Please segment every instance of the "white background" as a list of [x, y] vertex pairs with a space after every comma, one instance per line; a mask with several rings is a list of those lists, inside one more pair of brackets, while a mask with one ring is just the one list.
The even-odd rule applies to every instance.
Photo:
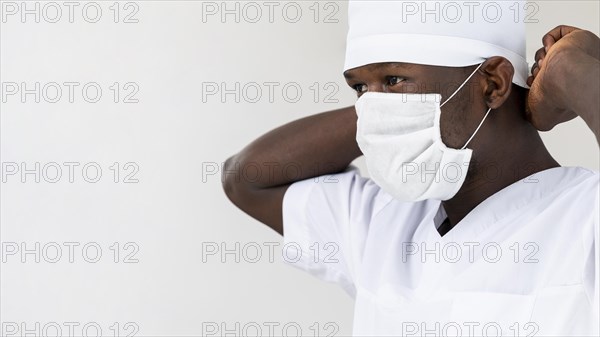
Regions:
[[[57, 2], [64, 12], [57, 24], [45, 21], [56, 16], [50, 6], [37, 23], [34, 16], [7, 15], [7, 1], [2, 1], [3, 14], [0, 30], [0, 78], [6, 98], [1, 105], [1, 158], [5, 179], [1, 186], [1, 236], [3, 257], [0, 280], [2, 334], [12, 327], [34, 329], [37, 322], [54, 334], [51, 321], [61, 326], [64, 337], [70, 332], [65, 322], [75, 322], [74, 334], [81, 335], [83, 326], [95, 321], [105, 335], [125, 335], [138, 327], [137, 336], [167, 336], [202, 335], [207, 324], [223, 324], [230, 329], [258, 324], [268, 336], [268, 322], [277, 322], [273, 332], [284, 335], [283, 326], [300, 327], [304, 335], [350, 334], [353, 304], [343, 291], [282, 263], [280, 250], [276, 248], [274, 262], [269, 261], [268, 243], [281, 244], [281, 237], [234, 207], [222, 192], [220, 173], [211, 170], [258, 136], [275, 127], [304, 116], [354, 104], [355, 95], [342, 78], [346, 29], [346, 2], [296, 1], [285, 15], [281, 14], [286, 2], [276, 2], [271, 23], [265, 2], [254, 2], [264, 11], [257, 23], [250, 23], [256, 12], [248, 6], [237, 23], [234, 16], [204, 15], [211, 6], [198, 1], [136, 1], [127, 6], [125, 2], [97, 1], [102, 13], [97, 23], [88, 23], [80, 11], [87, 2], [77, 2], [71, 24], [67, 5]], [[599, 33], [598, 1], [538, 1], [537, 23], [528, 25], [528, 60], [531, 64], [543, 34], [560, 23], [573, 25]], [[583, 121], [577, 119], [542, 135], [552, 153], [563, 166], [599, 167], [598, 145]], [[67, 86], [61, 85], [64, 94], [57, 103], [50, 103], [42, 96], [37, 104], [34, 95], [7, 95], [7, 83], [23, 83], [30, 89], [50, 83], [78, 82], [71, 104]], [[13, 162], [33, 170], [36, 162], [49, 168], [36, 184], [34, 175], [6, 175]], [[225, 243], [230, 250], [240, 243], [240, 262], [235, 262], [235, 254], [203, 256], [203, 246]], [[231, 90], [240, 82], [240, 102], [232, 94], [203, 96], [208, 84], [222, 82]], [[103, 92], [98, 103], [86, 103], [80, 89], [89, 82], [99, 84]], [[85, 182], [81, 167], [94, 162], [103, 170], [97, 183]], [[22, 243], [32, 250], [39, 241], [39, 264], [34, 253], [7, 255], [7, 250]], [[96, 263], [85, 261], [96, 256], [92, 247], [83, 255], [82, 246], [91, 243], [100, 247], [103, 254]], [[248, 243], [262, 247], [260, 262], [250, 263], [256, 250], [241, 250]], [[284, 95], [281, 88], [289, 83], [303, 89], [297, 103], [293, 87]], [[57, 174], [47, 163], [58, 163], [63, 174], [56, 183], [48, 182]], [[257, 102], [250, 102], [256, 94], [248, 83], [258, 83], [263, 91]], [[59, 244], [63, 252], [57, 263], [49, 263], [56, 255], [52, 242]], [[123, 103], [123, 99], [137, 87], [136, 103]], [[72, 184], [65, 162], [76, 162]], [[271, 103], [266, 82], [277, 82]], [[66, 242], [76, 242], [72, 264]], [[296, 5], [303, 9], [298, 21], [292, 24]], [[120, 83], [118, 102], [114, 103], [114, 82]], [[138, 183], [125, 183], [125, 175], [139, 169], [131, 178]], [[123, 263], [128, 253], [132, 253], [138, 263]], [[125, 23], [126, 16], [132, 12], [138, 23]], [[119, 163], [119, 182], [115, 183], [115, 162]], [[331, 321], [339, 330], [324, 328]], [[85, 177], [95, 178], [94, 168]], [[37, 2], [42, 9], [49, 2]], [[88, 19], [96, 16], [92, 7]], [[248, 3], [238, 2], [241, 9]]]

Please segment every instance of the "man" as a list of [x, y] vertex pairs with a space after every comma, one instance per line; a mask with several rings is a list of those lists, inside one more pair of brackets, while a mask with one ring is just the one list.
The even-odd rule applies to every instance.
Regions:
[[[394, 24], [404, 6], [400, 0], [375, 3], [354, 1], [349, 3], [350, 27], [344, 76], [359, 97], [355, 107], [326, 112], [295, 121], [263, 135], [226, 161], [224, 172], [260, 167], [260, 180], [252, 182], [224, 173], [224, 188], [230, 200], [248, 214], [284, 235], [284, 241], [297, 249], [298, 259], [290, 262], [323, 280], [339, 283], [355, 300], [354, 335], [459, 336], [492, 335], [599, 335], [599, 173], [578, 167], [561, 167], [546, 150], [537, 130], [546, 130], [580, 115], [599, 140], [600, 40], [592, 33], [572, 27], [560, 26], [545, 35], [530, 77], [524, 71], [524, 31], [521, 25], [508, 22], [494, 26], [447, 25], [438, 30], [434, 24], [418, 22], [409, 29], [422, 33], [418, 38], [406, 31], [407, 25]], [[349, 163], [364, 153], [372, 179], [363, 178]]]

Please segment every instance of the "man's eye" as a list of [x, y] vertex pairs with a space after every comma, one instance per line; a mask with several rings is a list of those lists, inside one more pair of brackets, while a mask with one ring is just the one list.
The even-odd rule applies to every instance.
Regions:
[[391, 76], [389, 77], [388, 78], [388, 84], [390, 85], [394, 85], [399, 83], [403, 81], [404, 81], [404, 79], [400, 77], [396, 76]]
[[352, 87], [356, 92], [361, 93], [365, 90], [367, 90], [367, 86], [364, 84], [357, 84]]

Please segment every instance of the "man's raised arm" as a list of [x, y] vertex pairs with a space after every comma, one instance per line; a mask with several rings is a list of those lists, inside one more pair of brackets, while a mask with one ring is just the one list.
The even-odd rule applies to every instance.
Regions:
[[279, 233], [283, 235], [282, 205], [283, 197], [288, 187], [295, 181], [342, 171], [355, 159], [361, 155], [356, 140], [356, 126], [357, 116], [353, 106], [310, 116], [288, 123], [265, 134], [252, 142], [239, 152], [226, 160], [222, 173], [223, 187], [228, 198], [238, 207], [246, 213], [267, 225]]

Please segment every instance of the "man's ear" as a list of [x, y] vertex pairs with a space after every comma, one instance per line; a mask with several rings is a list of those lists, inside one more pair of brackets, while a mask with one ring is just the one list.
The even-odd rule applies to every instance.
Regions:
[[489, 108], [496, 109], [500, 107], [507, 99], [510, 96], [514, 72], [514, 68], [510, 61], [503, 57], [495, 56], [486, 60], [479, 70], [484, 73], [485, 77], [481, 84], [484, 90], [485, 100]]

